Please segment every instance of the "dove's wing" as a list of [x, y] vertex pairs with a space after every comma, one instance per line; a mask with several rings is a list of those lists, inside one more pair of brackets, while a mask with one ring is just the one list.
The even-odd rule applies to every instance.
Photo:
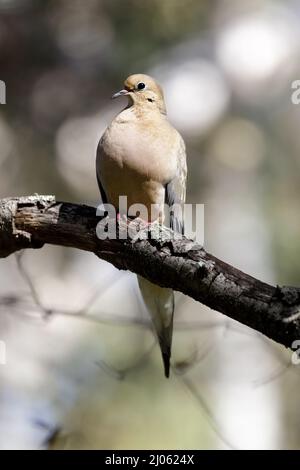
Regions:
[[99, 188], [102, 201], [103, 204], [107, 204], [108, 202], [107, 196], [103, 187], [99, 170], [99, 166], [100, 154], [101, 149], [102, 139], [100, 139], [97, 149], [96, 168], [96, 173], [98, 185]]
[[165, 186], [165, 203], [170, 207], [175, 204], [174, 210], [170, 214], [170, 227], [176, 232], [183, 234], [184, 232], [183, 207], [185, 201], [186, 195], [186, 184], [187, 174], [186, 155], [186, 151], [184, 142], [182, 138], [180, 138], [178, 149], [177, 160], [177, 169], [175, 177]]

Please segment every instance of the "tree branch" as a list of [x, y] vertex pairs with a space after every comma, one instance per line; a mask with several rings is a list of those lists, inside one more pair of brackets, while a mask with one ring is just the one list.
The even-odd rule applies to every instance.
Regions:
[[[5, 257], [21, 249], [28, 248], [41, 248], [45, 243], [71, 247], [95, 253], [98, 257], [111, 263], [118, 268], [132, 271], [163, 287], [171, 287], [249, 327], [290, 348], [294, 340], [300, 339], [300, 289], [295, 287], [275, 287], [260, 281], [219, 260], [205, 251], [202, 247], [187, 239], [171, 239], [163, 233], [159, 239], [138, 239], [134, 241], [130, 239], [99, 240], [96, 235], [96, 227], [100, 220], [96, 215], [96, 209], [88, 206], [55, 201], [55, 196], [41, 196], [37, 195], [27, 197], [0, 199], [0, 258]], [[121, 223], [119, 227], [120, 232], [126, 228]]]

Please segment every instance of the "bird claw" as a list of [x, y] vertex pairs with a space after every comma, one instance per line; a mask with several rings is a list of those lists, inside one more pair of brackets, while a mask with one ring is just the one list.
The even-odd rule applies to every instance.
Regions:
[[118, 224], [121, 224], [123, 222], [127, 224], [128, 224], [128, 217], [124, 214], [122, 214], [118, 212], [117, 215], [117, 220]]

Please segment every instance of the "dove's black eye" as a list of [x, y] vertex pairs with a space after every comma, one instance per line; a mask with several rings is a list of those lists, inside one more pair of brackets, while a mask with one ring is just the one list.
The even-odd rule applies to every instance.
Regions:
[[139, 82], [137, 86], [138, 90], [140, 90], [144, 89], [146, 85], [144, 84], [146, 83], [140, 82]]

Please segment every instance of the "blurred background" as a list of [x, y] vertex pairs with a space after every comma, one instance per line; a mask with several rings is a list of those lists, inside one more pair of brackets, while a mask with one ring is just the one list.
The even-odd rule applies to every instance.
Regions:
[[[259, 279], [275, 284], [300, 285], [300, 226], [299, 209], [300, 187], [300, 105], [292, 104], [292, 82], [300, 77], [300, 0], [201, 0], [60, 0], [0, 0], [0, 79], [6, 83], [6, 105], [0, 105], [0, 197], [55, 193], [56, 199], [97, 205], [99, 198], [94, 169], [96, 145], [105, 127], [125, 103], [109, 100], [129, 74], [143, 72], [154, 76], [164, 88], [169, 118], [185, 138], [188, 156], [188, 202], [205, 203], [205, 246], [208, 251]], [[26, 252], [0, 261], [0, 339], [6, 343], [6, 365], [0, 365], [0, 448], [127, 449], [279, 449], [300, 448], [299, 367], [291, 365], [291, 352], [249, 329], [178, 294], [173, 347], [173, 370], [169, 381], [164, 378], [159, 351], [146, 313], [142, 310], [134, 274], [119, 271], [88, 253], [48, 246], [40, 250]]]

